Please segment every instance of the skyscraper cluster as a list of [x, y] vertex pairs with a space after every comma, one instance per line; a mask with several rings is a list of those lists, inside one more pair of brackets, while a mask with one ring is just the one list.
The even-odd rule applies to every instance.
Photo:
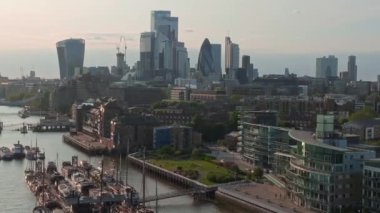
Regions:
[[[316, 77], [319, 78], [337, 78], [338, 76], [338, 58], [332, 55], [331, 55], [327, 57], [316, 58]], [[353, 81], [357, 81], [357, 71], [356, 56], [352, 55], [348, 57], [347, 70], [339, 73], [339, 78], [347, 82]]]
[[178, 17], [172, 17], [170, 11], [151, 11], [151, 32], [142, 32], [140, 39], [140, 67], [137, 78], [141, 80], [152, 80], [157, 79], [169, 81], [173, 81], [173, 79], [179, 77], [184, 78], [188, 76], [190, 68], [190, 65], [187, 50], [183, 42], [178, 41]]

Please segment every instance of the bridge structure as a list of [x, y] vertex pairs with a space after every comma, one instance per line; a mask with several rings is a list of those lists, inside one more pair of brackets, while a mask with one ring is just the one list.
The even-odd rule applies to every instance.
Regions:
[[42, 93], [38, 93], [34, 96], [26, 99], [14, 101], [0, 100], [0, 105], [7, 106], [15, 106], [22, 107], [26, 105], [27, 105], [33, 101], [37, 99], [42, 98]]
[[31, 127], [36, 125], [39, 123], [27, 123], [23, 122], [21, 123], [15, 123], [5, 124], [3, 125], [3, 129], [10, 130], [17, 130], [21, 128], [21, 127], [25, 125], [29, 127]]

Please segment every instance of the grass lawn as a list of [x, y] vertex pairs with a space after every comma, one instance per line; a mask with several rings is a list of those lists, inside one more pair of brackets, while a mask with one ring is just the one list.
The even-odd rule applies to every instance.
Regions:
[[168, 170], [172, 171], [177, 170], [178, 167], [182, 167], [183, 170], [197, 170], [200, 174], [198, 181], [202, 183], [207, 185], [211, 185], [215, 184], [215, 183], [208, 180], [206, 175], [210, 172], [227, 175], [230, 173], [227, 169], [217, 165], [211, 162], [200, 160], [149, 160], [149, 162], [157, 166], [159, 166]]
[[369, 145], [380, 146], [380, 140], [375, 140], [377, 141], [366, 141], [365, 143]]

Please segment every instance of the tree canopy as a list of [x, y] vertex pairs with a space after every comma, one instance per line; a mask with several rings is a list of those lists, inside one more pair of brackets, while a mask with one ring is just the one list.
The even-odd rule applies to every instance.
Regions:
[[349, 117], [349, 121], [351, 122], [361, 120], [371, 119], [376, 117], [377, 115], [375, 111], [367, 107], [366, 107], [361, 110], [354, 113]]

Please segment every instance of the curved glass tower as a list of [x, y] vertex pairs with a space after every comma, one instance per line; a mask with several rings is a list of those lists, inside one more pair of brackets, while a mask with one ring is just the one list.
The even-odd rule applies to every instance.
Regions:
[[74, 77], [75, 73], [75, 69], [82, 69], [83, 67], [85, 48], [85, 40], [83, 39], [68, 39], [66, 40], [60, 41], [56, 43], [58, 57], [60, 72], [60, 79], [71, 79]]
[[206, 38], [202, 44], [199, 55], [198, 62], [198, 71], [201, 71], [204, 76], [208, 76], [213, 73], [215, 72], [215, 63], [213, 58], [212, 47], [212, 46], [209, 40]]

